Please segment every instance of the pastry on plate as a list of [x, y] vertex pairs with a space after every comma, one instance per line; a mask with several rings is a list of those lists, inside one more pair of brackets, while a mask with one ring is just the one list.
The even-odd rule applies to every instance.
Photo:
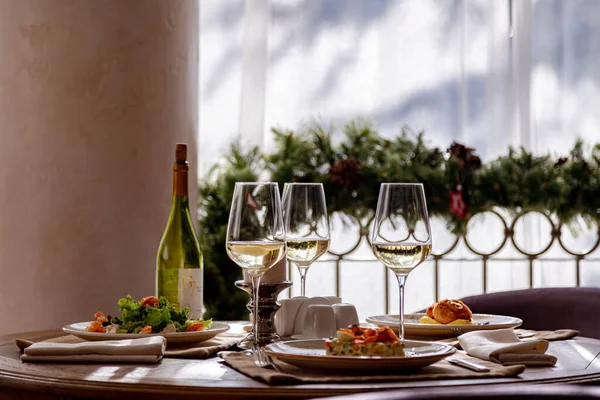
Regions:
[[426, 316], [422, 317], [419, 322], [423, 324], [472, 324], [472, 313], [468, 306], [460, 300], [454, 299], [445, 299], [433, 304], [426, 310]]

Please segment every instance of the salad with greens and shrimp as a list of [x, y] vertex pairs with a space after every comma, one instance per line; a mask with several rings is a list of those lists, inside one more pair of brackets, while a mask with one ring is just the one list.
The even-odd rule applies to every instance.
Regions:
[[118, 304], [122, 317], [112, 317], [101, 312], [97, 312], [94, 316], [95, 320], [86, 328], [86, 332], [113, 333], [160, 333], [193, 332], [202, 331], [211, 327], [212, 319], [189, 320], [189, 311], [187, 307], [180, 311], [171, 306], [165, 297], [158, 298], [153, 296], [145, 297], [138, 301], [129, 296], [119, 299]]

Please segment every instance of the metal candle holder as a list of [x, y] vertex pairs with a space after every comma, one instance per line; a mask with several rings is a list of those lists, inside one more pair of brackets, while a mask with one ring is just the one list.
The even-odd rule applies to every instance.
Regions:
[[[253, 318], [258, 318], [258, 341], [261, 346], [268, 344], [281, 339], [276, 332], [274, 324], [274, 316], [277, 310], [281, 309], [281, 305], [277, 300], [279, 293], [293, 285], [291, 281], [285, 281], [281, 282], [269, 282], [261, 283], [259, 287], [258, 310], [257, 314], [254, 313], [254, 305], [252, 301], [252, 296], [250, 301], [247, 305], [247, 309], [253, 314]], [[235, 286], [252, 295], [252, 283], [242, 280], [235, 281]], [[255, 332], [251, 332], [247, 337], [237, 345], [244, 348], [252, 347]]]

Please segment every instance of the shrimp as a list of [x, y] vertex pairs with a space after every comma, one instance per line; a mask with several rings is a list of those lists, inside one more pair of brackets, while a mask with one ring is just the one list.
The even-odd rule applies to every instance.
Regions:
[[104, 322], [108, 322], [108, 320], [104, 313], [103, 313], [99, 311], [94, 315], [95, 321], [102, 323]]
[[143, 334], [147, 334], [152, 333], [152, 326], [148, 325], [149, 326], [144, 326], [140, 331], [139, 333]]
[[89, 326], [84, 329], [88, 332], [95, 332], [104, 333], [105, 331], [105, 329], [101, 322], [95, 321], [93, 321]]
[[186, 332], [200, 331], [204, 330], [204, 326], [203, 322], [199, 322], [195, 323], [192, 323], [186, 330]]

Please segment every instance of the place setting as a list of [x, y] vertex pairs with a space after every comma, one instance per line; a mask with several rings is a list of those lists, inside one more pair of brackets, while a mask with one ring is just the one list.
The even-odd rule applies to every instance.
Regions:
[[[180, 307], [195, 294], [195, 283], [183, 288], [175, 306], [164, 296], [149, 296], [138, 300], [129, 295], [117, 300], [120, 315], [113, 317], [98, 310], [90, 321], [69, 324], [62, 329], [68, 335], [36, 343], [18, 339], [22, 362], [159, 363], [164, 358], [205, 358], [218, 355], [224, 364], [254, 379], [272, 384], [291, 384], [317, 382], [368, 382], [515, 377], [531, 366], [554, 366], [558, 359], [548, 352], [548, 341], [575, 337], [577, 331], [547, 332], [543, 333], [514, 331], [524, 322], [517, 317], [472, 313], [467, 304], [457, 299], [444, 299], [433, 304], [423, 313], [404, 314], [404, 290], [408, 275], [432, 254], [432, 237], [423, 184], [382, 183], [369, 241], [375, 257], [397, 276], [399, 295], [398, 314], [369, 316], [362, 322], [355, 306], [335, 296], [307, 297], [305, 288], [309, 269], [329, 248], [331, 235], [323, 185], [318, 183], [286, 183], [281, 197], [278, 184], [273, 182], [237, 182], [234, 188], [226, 235], [226, 254], [241, 268], [245, 279], [234, 284], [250, 294], [251, 326], [247, 335], [242, 331], [231, 333], [229, 323], [203, 319], [197, 305]], [[279, 293], [293, 284], [285, 279], [285, 259], [299, 268], [301, 296], [278, 300]], [[193, 282], [194, 276], [185, 272], [183, 282]]]
[[[356, 374], [375, 371], [415, 369], [431, 364], [455, 352], [456, 348], [443, 344], [416, 342], [402, 342], [389, 327], [380, 329], [361, 328], [357, 325], [348, 326], [348, 322], [358, 322], [355, 309], [335, 298], [305, 298], [306, 276], [310, 265], [328, 250], [330, 239], [330, 231], [323, 189], [321, 184], [286, 184], [283, 193], [283, 210], [268, 207], [279, 203], [277, 185], [271, 184], [237, 183], [235, 189], [228, 229], [228, 249], [231, 257], [253, 276], [253, 285], [258, 286], [264, 270], [250, 268], [239, 260], [243, 257], [229, 249], [244, 249], [247, 254], [261, 254], [264, 259], [253, 259], [256, 265], [273, 265], [286, 254], [277, 254], [278, 260], [273, 255], [278, 242], [287, 247], [287, 258], [298, 268], [301, 279], [301, 297], [287, 301], [278, 322], [280, 330], [292, 335], [293, 340], [282, 340], [263, 345], [255, 338], [250, 354], [252, 363], [243, 354], [229, 353], [221, 355], [229, 365], [249, 375], [254, 375], [251, 369], [260, 368], [255, 372], [261, 375], [265, 367], [274, 369], [281, 374], [281, 364], [287, 364], [300, 369]], [[245, 244], [238, 239], [244, 235], [240, 220], [255, 222], [259, 227], [246, 227], [253, 235], [244, 236]], [[319, 338], [298, 340], [298, 335], [321, 336], [328, 333], [333, 335], [329, 341]], [[262, 194], [269, 186], [272, 198], [265, 199]], [[304, 328], [302, 333], [293, 334], [298, 324]], [[257, 215], [256, 204], [264, 207], [259, 211], [264, 217]], [[245, 211], [257, 217], [243, 216]], [[328, 328], [323, 327], [324, 321], [329, 321]], [[259, 321], [254, 318], [255, 330]], [[236, 200], [236, 196], [246, 201]], [[255, 247], [250, 250], [250, 242]], [[330, 322], [338, 320], [338, 325]]]
[[171, 208], [164, 233], [158, 245], [156, 275], [156, 293], [138, 300], [129, 295], [117, 300], [119, 315], [112, 316], [98, 310], [91, 320], [66, 325], [61, 329], [66, 335], [35, 343], [17, 338], [16, 343], [22, 353], [21, 360], [25, 362], [157, 363], [163, 358], [205, 358], [236, 345], [243, 336], [243, 332], [231, 333], [229, 323], [204, 319], [202, 255], [189, 212], [188, 174], [189, 170], [187, 143], [178, 143], [175, 147], [175, 159], [173, 165], [173, 187]]
[[236, 345], [240, 339], [240, 334], [226, 335], [231, 327], [226, 323], [209, 320], [190, 320], [187, 308], [179, 312], [163, 298], [159, 301], [155, 296], [149, 296], [138, 301], [128, 296], [118, 300], [122, 316], [113, 318], [101, 312], [96, 312], [94, 321], [81, 322], [67, 325], [62, 329], [67, 335], [35, 343], [29, 341], [17, 339], [16, 343], [23, 353], [21, 359], [25, 362], [61, 362], [156, 363], [164, 357], [171, 358], [205, 358]]
[[[330, 235], [326, 220], [326, 205], [317, 200], [325, 197], [302, 194], [300, 206], [290, 195], [293, 187], [285, 185], [282, 211], [268, 207], [278, 204], [276, 184], [237, 183], [228, 228], [228, 247], [233, 242], [237, 253], [230, 255], [239, 265], [253, 273], [253, 285], [259, 286], [261, 277], [268, 269], [264, 265], [274, 265], [285, 254], [279, 254], [279, 245], [287, 244], [287, 258], [300, 269], [301, 296], [283, 300], [279, 314], [273, 313], [271, 323], [282, 336], [261, 344], [254, 335], [251, 349], [245, 353], [225, 352], [219, 354], [228, 365], [253, 378], [274, 384], [313, 382], [377, 381], [476, 377], [481, 378], [517, 376], [524, 371], [526, 365], [554, 365], [556, 359], [545, 354], [548, 342], [521, 342], [512, 330], [523, 323], [515, 317], [471, 313], [467, 306], [459, 300], [439, 302], [422, 314], [403, 314], [404, 287], [408, 274], [431, 255], [431, 235], [423, 187], [419, 184], [382, 184], [371, 239], [374, 255], [397, 276], [400, 294], [399, 314], [369, 317], [360, 325], [355, 307], [334, 296], [306, 297], [304, 288], [309, 265], [327, 250]], [[492, 345], [494, 337], [467, 340], [470, 334], [483, 332], [503, 333], [504, 347], [498, 348]], [[439, 339], [462, 338], [463, 348]], [[239, 254], [240, 249], [251, 255], [257, 267], [248, 267], [249, 258]], [[241, 220], [252, 221], [260, 226], [242, 227]], [[276, 199], [264, 199], [265, 186]], [[258, 318], [254, 318], [253, 333], [257, 330]], [[240, 242], [240, 235], [253, 232]], [[276, 233], [286, 231], [285, 240]], [[297, 231], [306, 242], [301, 245]], [[295, 248], [290, 255], [290, 240]], [[508, 359], [521, 361], [508, 363]], [[244, 216], [248, 211], [253, 217]]]

